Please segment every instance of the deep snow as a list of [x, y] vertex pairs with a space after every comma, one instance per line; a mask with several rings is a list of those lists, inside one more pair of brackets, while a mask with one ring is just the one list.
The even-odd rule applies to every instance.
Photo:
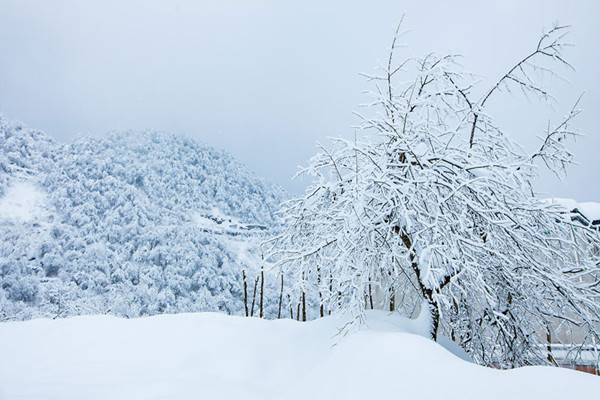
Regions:
[[112, 316], [86, 316], [54, 320], [44, 319], [0, 324], [0, 399], [312, 399], [544, 399], [565, 399], [592, 398], [600, 392], [600, 378], [579, 372], [549, 367], [530, 367], [509, 371], [499, 371], [478, 366], [460, 359], [439, 345], [415, 333], [422, 332], [421, 323], [383, 312], [368, 312], [366, 326], [356, 333], [340, 336], [338, 328], [347, 320], [330, 317], [305, 323], [288, 320], [270, 321], [211, 313], [164, 315], [134, 319], [123, 319]]

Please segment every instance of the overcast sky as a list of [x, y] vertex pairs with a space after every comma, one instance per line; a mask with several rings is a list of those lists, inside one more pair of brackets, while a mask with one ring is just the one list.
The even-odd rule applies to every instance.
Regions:
[[571, 197], [581, 201], [600, 201], [600, 81], [598, 67], [600, 48], [600, 7], [596, 1], [388, 1], [242, 0], [98, 1], [0, 0], [0, 114], [46, 132], [59, 141], [68, 142], [80, 134], [102, 135], [113, 129], [148, 128], [186, 134], [228, 151], [259, 174], [299, 194], [308, 182], [290, 182], [291, 176], [316, 152], [315, 143], [333, 136], [351, 136], [358, 120], [352, 113], [369, 100], [360, 92], [371, 87], [358, 72], [370, 72], [386, 58], [393, 31], [402, 14], [406, 14], [404, 27], [411, 31], [404, 39], [407, 54], [422, 54], [432, 51], [462, 53], [465, 68], [482, 76], [483, 89], [503, 75], [513, 64], [533, 50], [543, 29], [557, 22], [574, 25], [569, 40], [576, 45], [566, 53], [577, 71], [557, 70], [569, 81], [553, 84], [560, 104], [553, 110], [516, 96], [490, 103], [495, 116], [519, 140], [532, 149], [550, 119], [565, 115], [580, 94], [586, 92], [581, 106], [586, 110], [575, 123], [585, 136], [572, 147], [580, 166], [571, 168], [566, 183], [559, 183], [546, 173], [537, 187], [555, 197]]

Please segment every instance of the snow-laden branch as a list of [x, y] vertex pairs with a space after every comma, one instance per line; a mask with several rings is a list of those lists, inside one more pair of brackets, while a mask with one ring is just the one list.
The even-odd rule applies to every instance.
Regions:
[[[349, 311], [358, 317], [371, 305], [399, 310], [410, 315], [423, 305], [421, 312], [430, 313], [432, 338], [441, 330], [457, 340], [479, 363], [512, 366], [535, 362], [544, 363], [551, 359], [543, 352], [547, 329], [555, 340], [564, 337], [565, 329], [583, 329], [584, 341], [600, 340], [599, 232], [571, 221], [562, 209], [536, 198], [531, 183], [537, 172], [535, 162], [540, 159], [555, 172], [561, 172], [573, 159], [563, 142], [575, 133], [569, 126], [579, 112], [577, 104], [560, 124], [549, 130], [538, 151], [531, 156], [498, 127], [484, 108], [488, 98], [502, 85], [514, 82], [529, 91], [548, 96], [527, 72], [539, 68], [536, 60], [541, 56], [566, 64], [562, 55], [564, 26], [555, 28], [542, 37], [534, 51], [515, 65], [480, 101], [472, 102], [470, 91], [475, 85], [472, 74], [461, 72], [453, 56], [426, 55], [396, 62], [393, 53], [381, 75], [372, 77], [375, 82], [386, 82], [387, 89], [377, 88], [372, 106], [379, 111], [374, 118], [362, 117], [362, 136], [351, 140], [338, 139], [311, 159], [304, 172], [316, 177], [306, 195], [287, 203], [282, 212], [288, 225], [270, 244], [269, 253], [276, 263], [299, 279], [290, 290], [297, 299], [298, 291], [310, 293], [323, 311]], [[398, 45], [394, 39], [392, 53]]]

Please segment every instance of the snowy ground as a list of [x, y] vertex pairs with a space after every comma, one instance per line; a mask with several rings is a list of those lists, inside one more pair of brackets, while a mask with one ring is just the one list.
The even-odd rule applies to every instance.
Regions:
[[336, 334], [345, 321], [331, 317], [306, 323], [285, 320], [269, 321], [210, 313], [167, 315], [127, 320], [109, 316], [88, 316], [54, 320], [0, 323], [0, 399], [320, 399], [574, 399], [595, 398], [600, 395], [600, 378], [588, 374], [549, 367], [532, 367], [508, 371], [487, 369], [462, 360], [436, 343], [414, 333], [421, 330], [417, 323], [381, 312], [371, 312], [368, 316], [368, 328], [342, 338]]
[[23, 180], [19, 180], [14, 184], [9, 186], [4, 196], [0, 196], [0, 220], [24, 221], [29, 222], [35, 220], [44, 220], [49, 213], [47, 206], [47, 196], [44, 191], [29, 181]]

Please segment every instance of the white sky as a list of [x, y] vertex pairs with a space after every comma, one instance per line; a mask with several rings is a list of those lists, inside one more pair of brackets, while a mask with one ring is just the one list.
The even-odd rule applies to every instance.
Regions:
[[[45, 131], [59, 141], [70, 142], [77, 134], [101, 135], [114, 128], [149, 128], [183, 133], [227, 150], [259, 174], [298, 194], [308, 182], [289, 182], [292, 175], [316, 152], [315, 143], [332, 136], [352, 136], [359, 104], [369, 101], [360, 91], [371, 88], [358, 73], [371, 71], [386, 58], [392, 33], [402, 14], [406, 13], [404, 27], [412, 31], [405, 39], [409, 53], [421, 54], [432, 51], [461, 53], [467, 69], [482, 76], [485, 89], [534, 48], [541, 32], [555, 21], [573, 25], [570, 41], [577, 45], [566, 54], [578, 71], [559, 70], [570, 83], [557, 82], [555, 93], [561, 102], [555, 112], [563, 116], [581, 93], [586, 91], [577, 125], [585, 135], [572, 147], [580, 166], [571, 168], [567, 183], [558, 183], [548, 174], [540, 180], [538, 188], [556, 197], [571, 197], [581, 201], [600, 201], [600, 136], [598, 132], [600, 105], [600, 79], [597, 71], [600, 51], [600, 3], [593, 1], [424, 1], [208, 0], [134, 1], [0, 0], [0, 114]], [[532, 149], [535, 136], [541, 134], [553, 112], [517, 96], [489, 104], [503, 125]]]

